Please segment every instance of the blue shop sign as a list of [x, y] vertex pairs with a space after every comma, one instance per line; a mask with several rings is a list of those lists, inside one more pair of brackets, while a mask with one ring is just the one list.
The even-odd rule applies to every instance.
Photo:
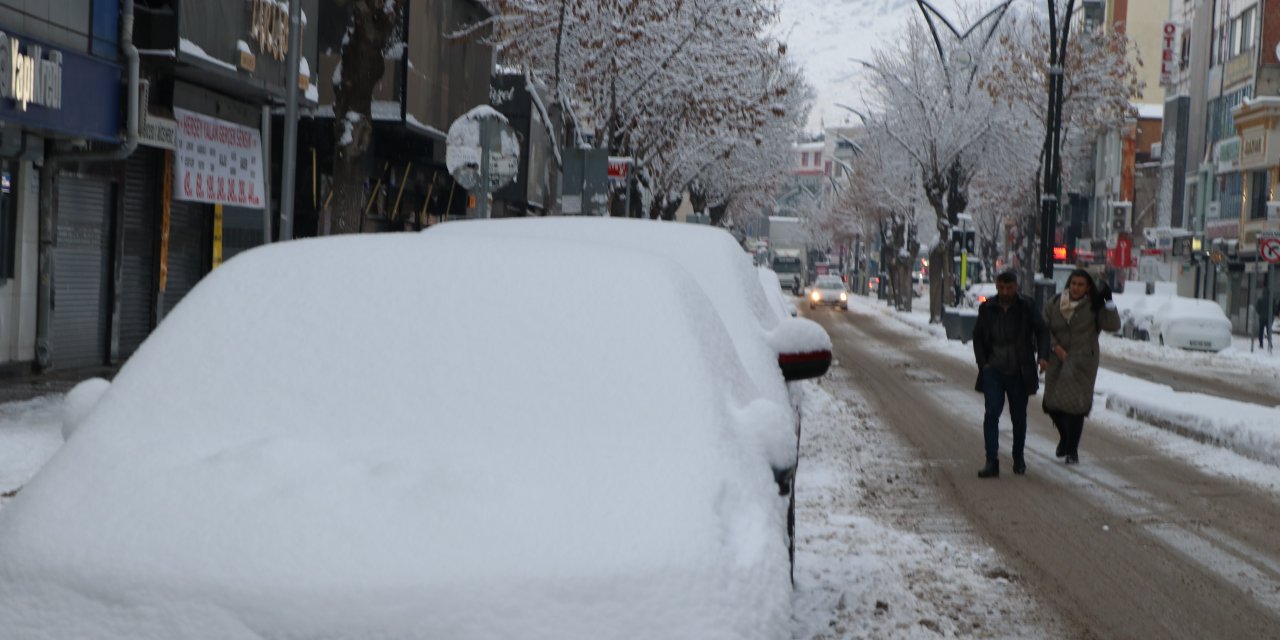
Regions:
[[119, 141], [122, 124], [120, 114], [121, 66], [82, 54], [63, 50], [13, 32], [0, 30], [0, 121], [15, 123], [30, 128], [46, 129], [76, 137], [111, 142]]

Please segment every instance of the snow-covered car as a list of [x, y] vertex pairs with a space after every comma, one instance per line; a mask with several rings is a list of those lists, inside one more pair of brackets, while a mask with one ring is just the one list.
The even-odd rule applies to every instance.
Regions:
[[757, 268], [757, 273], [761, 286], [770, 305], [778, 314], [779, 318], [792, 317], [798, 316], [798, 308], [794, 303], [784, 299], [779, 286], [776, 273], [764, 265]]
[[968, 288], [965, 294], [966, 306], [976, 308], [984, 302], [998, 295], [995, 282], [989, 282], [987, 283], [975, 283]]
[[[1169, 299], [1176, 296], [1176, 284], [1162, 282], [1154, 283], [1152, 293], [1143, 293], [1145, 286], [1142, 282], [1131, 282], [1126, 285], [1126, 290], [1135, 289], [1132, 294], [1125, 293], [1123, 307], [1120, 302], [1117, 305], [1122, 324], [1121, 333], [1124, 337], [1135, 340], [1150, 341], [1154, 335], [1155, 311]], [[1134, 298], [1130, 302], [1130, 294]]]
[[[0, 631], [5, 640], [93, 638], [601, 638], [784, 637], [790, 621], [787, 502], [779, 487], [796, 463], [795, 411], [787, 402], [784, 379], [820, 373], [815, 352], [830, 349], [829, 338], [775, 323], [773, 371], [748, 358], [709, 295], [685, 267], [656, 253], [588, 243], [429, 232], [327, 238], [269, 245], [235, 256], [195, 287], [106, 386], [76, 401], [92, 407], [75, 421], [64, 446], [0, 513]], [[565, 305], [584, 291], [613, 291], [623, 281], [627, 295], [594, 297], [590, 305]]]
[[849, 293], [847, 288], [839, 276], [833, 275], [819, 275], [816, 280], [814, 286], [810, 288], [808, 296], [810, 310], [819, 305], [830, 306], [844, 310], [848, 310], [848, 299]]
[[1230, 346], [1232, 341], [1231, 322], [1218, 304], [1210, 300], [1178, 297], [1168, 297], [1153, 312], [1152, 336], [1159, 344], [1185, 349], [1218, 352]]
[[1113, 292], [1113, 298], [1121, 324], [1121, 328], [1117, 333], [1123, 337], [1127, 337], [1126, 328], [1131, 322], [1134, 306], [1141, 300], [1148, 296], [1140, 286], [1144, 283], [1130, 281], [1126, 286], [1126, 290]]

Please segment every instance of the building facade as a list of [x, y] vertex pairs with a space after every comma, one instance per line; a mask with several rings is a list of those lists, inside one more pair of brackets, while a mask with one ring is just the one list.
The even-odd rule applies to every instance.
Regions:
[[[122, 109], [126, 93], [118, 0], [51, 0], [44, 2], [0, 1], [0, 368], [24, 371], [39, 359], [47, 359], [52, 338], [71, 352], [91, 350], [105, 354], [110, 345], [113, 304], [105, 262], [112, 253], [113, 192], [98, 170], [55, 164], [94, 152], [107, 152], [124, 144]], [[50, 314], [54, 277], [63, 285], [58, 318]], [[57, 166], [67, 167], [57, 190], [51, 190], [49, 179]], [[96, 330], [87, 334], [77, 330], [82, 323]]]

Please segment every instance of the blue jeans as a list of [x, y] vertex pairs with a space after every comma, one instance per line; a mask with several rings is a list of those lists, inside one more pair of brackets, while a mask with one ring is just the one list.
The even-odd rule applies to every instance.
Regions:
[[1021, 374], [1006, 374], [992, 367], [982, 370], [982, 387], [985, 398], [985, 413], [983, 426], [985, 450], [987, 461], [997, 460], [998, 449], [999, 421], [1007, 397], [1012, 424], [1013, 438], [1012, 455], [1016, 460], [1022, 457], [1026, 437], [1028, 396], [1025, 382]]

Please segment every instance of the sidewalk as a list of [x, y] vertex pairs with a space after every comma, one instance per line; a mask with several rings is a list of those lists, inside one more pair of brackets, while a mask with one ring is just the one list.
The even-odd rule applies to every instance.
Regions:
[[56, 370], [40, 374], [31, 373], [0, 375], [0, 403], [4, 403], [27, 400], [51, 394], [65, 393], [83, 380], [95, 377], [102, 377], [109, 380], [114, 378], [119, 366], [102, 366], [64, 370]]

